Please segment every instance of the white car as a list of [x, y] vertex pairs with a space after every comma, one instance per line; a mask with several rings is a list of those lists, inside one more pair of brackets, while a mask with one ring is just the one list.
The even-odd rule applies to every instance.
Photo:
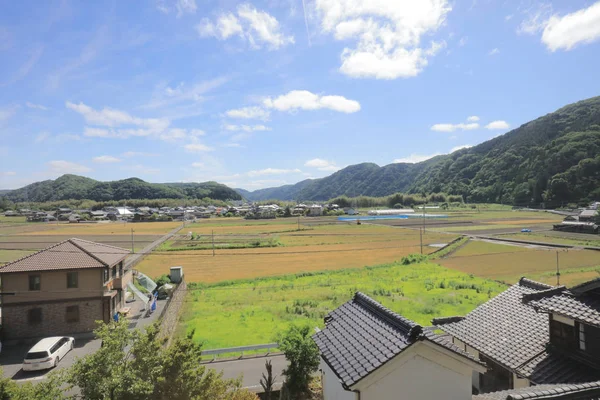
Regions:
[[31, 348], [25, 357], [23, 365], [23, 371], [34, 371], [53, 368], [57, 366], [60, 360], [63, 359], [68, 352], [74, 348], [74, 337], [49, 337], [41, 340]]

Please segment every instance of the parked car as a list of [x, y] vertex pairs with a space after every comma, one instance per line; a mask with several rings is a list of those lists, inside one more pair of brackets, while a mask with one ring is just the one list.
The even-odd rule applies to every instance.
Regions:
[[532, 232], [531, 229], [525, 228], [520, 231], [523, 233], [530, 233]]
[[24, 371], [34, 371], [53, 368], [57, 366], [60, 360], [64, 358], [69, 351], [73, 349], [75, 339], [72, 337], [49, 337], [41, 340], [31, 348], [25, 357], [22, 367]]

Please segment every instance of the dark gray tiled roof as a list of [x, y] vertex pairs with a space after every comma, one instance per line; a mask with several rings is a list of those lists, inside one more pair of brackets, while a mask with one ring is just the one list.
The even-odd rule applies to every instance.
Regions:
[[581, 384], [543, 385], [511, 390], [496, 392], [473, 396], [472, 400], [533, 400], [537, 399], [567, 400], [600, 400], [600, 382], [590, 382]]
[[326, 326], [323, 330], [315, 334], [313, 338], [319, 348], [322, 357], [346, 387], [351, 386], [390, 360], [417, 341], [422, 340], [429, 340], [437, 344], [468, 358], [472, 361], [478, 362], [455, 346], [445, 337], [438, 335], [428, 329], [424, 329], [419, 325], [386, 308], [366, 295], [357, 292], [354, 298], [333, 311], [325, 318]]
[[477, 308], [470, 313], [461, 321], [439, 324], [441, 329], [467, 344], [493, 360], [509, 369], [514, 370], [545, 350], [545, 346], [549, 339], [549, 321], [547, 315], [538, 313], [531, 307], [522, 301], [522, 296], [553, 288], [549, 286], [523, 278], [518, 283]]
[[533, 383], [543, 384], [574, 383], [581, 383], [593, 381], [600, 379], [600, 371], [570, 358], [555, 351], [545, 351], [518, 368], [516, 371], [519, 375], [526, 376]]
[[575, 297], [572, 293], [565, 291], [553, 294], [549, 296], [530, 301], [529, 304], [537, 310], [544, 312], [556, 313], [576, 320], [588, 324], [596, 326], [600, 326], [600, 296], [584, 295]]

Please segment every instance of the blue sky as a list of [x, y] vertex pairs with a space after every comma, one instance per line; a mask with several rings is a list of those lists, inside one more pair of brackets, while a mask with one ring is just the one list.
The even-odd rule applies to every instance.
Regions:
[[564, 105], [600, 94], [600, 1], [384, 0], [166, 0], [94, 2], [84, 1], [0, 1], [0, 188], [14, 188], [69, 172], [107, 181], [134, 176], [153, 182], [213, 180], [251, 190], [325, 176], [342, 167], [366, 161], [384, 165], [394, 162], [415, 162], [465, 146], [476, 145]]

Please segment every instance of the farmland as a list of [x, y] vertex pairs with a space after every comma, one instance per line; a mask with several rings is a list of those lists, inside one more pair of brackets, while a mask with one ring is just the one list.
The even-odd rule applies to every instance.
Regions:
[[272, 342], [276, 333], [284, 329], [291, 323], [305, 323], [315, 327], [323, 327], [323, 317], [330, 311], [351, 298], [354, 292], [361, 291], [373, 297], [395, 311], [424, 325], [430, 325], [432, 317], [464, 314], [504, 289], [503, 285], [429, 263], [406, 265], [393, 263], [374, 267], [330, 271], [246, 280], [225, 284], [213, 284], [190, 287], [181, 321], [180, 333], [195, 330], [195, 339], [204, 343], [205, 348], [218, 348]]
[[[313, 271], [363, 267], [396, 261], [409, 254], [421, 252], [419, 231], [390, 228], [386, 226], [346, 224], [333, 224], [336, 219], [324, 219], [331, 224], [301, 225], [301, 230], [297, 230], [298, 224], [277, 220], [271, 222], [237, 220], [216, 224], [211, 221], [186, 226], [185, 230], [201, 236], [196, 240], [190, 240], [180, 236], [176, 239], [168, 242], [139, 265], [137, 269], [151, 276], [157, 276], [168, 272], [169, 266], [183, 266], [188, 281], [210, 283], [239, 279], [245, 279]], [[427, 254], [436, 250], [428, 244], [447, 243], [458, 236], [430, 232], [423, 236], [423, 252]], [[239, 243], [252, 243], [261, 240], [272, 240], [276, 245], [269, 247], [256, 245], [256, 248], [240, 247]], [[183, 251], [187, 246], [212, 247], [213, 231], [216, 251], [214, 257], [212, 249]], [[167, 251], [171, 248], [177, 251]]]

